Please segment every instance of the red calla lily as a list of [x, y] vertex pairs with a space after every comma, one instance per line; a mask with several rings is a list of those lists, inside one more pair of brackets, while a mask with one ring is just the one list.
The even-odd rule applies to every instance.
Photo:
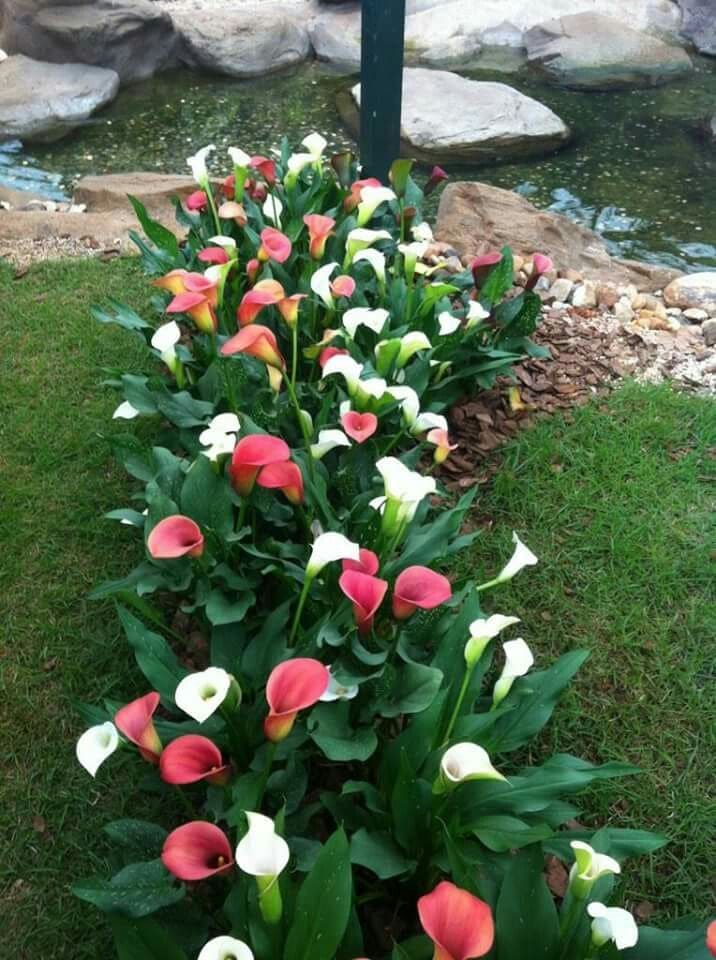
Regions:
[[201, 190], [197, 190], [187, 196], [185, 202], [187, 209], [191, 211], [202, 211], [208, 206], [208, 197], [205, 191]]
[[285, 369], [285, 362], [278, 348], [278, 344], [273, 331], [266, 327], [258, 324], [250, 324], [225, 342], [222, 346], [220, 352], [224, 356], [230, 356], [237, 353], [243, 353], [261, 360], [269, 366], [281, 369]]
[[159, 763], [162, 752], [162, 744], [154, 726], [153, 716], [160, 702], [160, 694], [152, 692], [127, 704], [116, 713], [114, 719], [115, 726], [129, 741], [137, 746], [142, 757], [150, 763]]
[[466, 891], [447, 881], [442, 881], [432, 892], [418, 899], [418, 911], [422, 927], [435, 945], [434, 960], [470, 960], [484, 956], [491, 949], [494, 939], [494, 922], [489, 905]]
[[324, 256], [326, 244], [328, 239], [332, 234], [336, 222], [333, 218], [317, 214], [309, 214], [304, 216], [303, 220], [309, 232], [309, 252], [312, 259], [319, 260]]
[[366, 548], [360, 548], [359, 553], [359, 560], [344, 559], [342, 562], [342, 568], [343, 572], [351, 570], [356, 571], [373, 576], [378, 573], [380, 564], [378, 556], [372, 551]]
[[712, 956], [716, 957], [716, 919], [707, 926], [706, 942], [706, 946]]
[[483, 285], [493, 267], [502, 260], [502, 254], [498, 251], [493, 251], [476, 257], [472, 262], [471, 267], [475, 286], [479, 288]]
[[309, 658], [295, 658], [283, 662], [273, 669], [269, 677], [266, 689], [266, 697], [270, 711], [264, 722], [264, 731], [267, 738], [273, 742], [283, 740], [290, 733], [298, 712], [314, 705], [326, 691], [330, 678], [329, 670], [319, 661]]
[[230, 769], [229, 765], [224, 763], [220, 749], [206, 737], [195, 735], [184, 735], [171, 742], [163, 751], [159, 760], [160, 774], [165, 782], [175, 785], [189, 784], [205, 780], [214, 785], [221, 785], [226, 783], [229, 777]]
[[254, 284], [259, 271], [261, 267], [259, 260], [255, 258], [251, 258], [246, 265], [246, 272], [250, 284]]
[[424, 195], [428, 196], [443, 182], [449, 179], [448, 175], [442, 167], [435, 165], [432, 170], [429, 178], [424, 188]]
[[290, 239], [278, 230], [269, 226], [260, 233], [261, 245], [258, 251], [257, 256], [260, 261], [272, 260], [280, 264], [284, 263], [291, 255], [292, 247]]
[[181, 881], [196, 881], [231, 871], [234, 865], [233, 852], [229, 840], [220, 828], [206, 821], [193, 821], [179, 827], [170, 833], [164, 843], [161, 855], [161, 859], [167, 869]]
[[525, 290], [532, 290], [535, 286], [541, 275], [548, 272], [553, 269], [553, 261], [546, 255], [539, 253], [534, 253], [532, 261], [532, 269], [525, 285]]
[[242, 438], [234, 449], [229, 473], [232, 484], [240, 495], [246, 497], [251, 493], [260, 469], [270, 464], [287, 461], [290, 457], [290, 449], [282, 438], [259, 434], [254, 434]]
[[198, 525], [191, 518], [178, 514], [163, 518], [151, 531], [147, 539], [147, 550], [154, 559], [174, 559], [185, 556], [194, 557], [202, 556], [204, 546], [204, 538]]
[[356, 411], [350, 411], [341, 416], [341, 423], [345, 432], [348, 436], [359, 444], [363, 443], [368, 439], [376, 432], [378, 425], [378, 419], [376, 415], [372, 413], [360, 413]]
[[356, 570], [346, 570], [339, 579], [339, 585], [342, 591], [352, 602], [354, 615], [359, 632], [366, 633], [372, 629], [374, 617], [384, 598], [388, 587], [388, 582], [374, 576], [366, 574]]
[[277, 180], [276, 171], [276, 164], [274, 160], [260, 155], [251, 158], [250, 163], [251, 168], [257, 170], [263, 177], [269, 186], [273, 186]]
[[240, 328], [253, 323], [258, 315], [265, 307], [279, 304], [286, 296], [284, 289], [281, 284], [272, 279], [266, 279], [259, 282], [243, 296], [237, 312], [237, 316]]
[[406, 619], [412, 615], [417, 608], [429, 610], [439, 606], [452, 596], [451, 584], [446, 577], [433, 571], [426, 567], [416, 565], [407, 568], [400, 574], [396, 580], [393, 593], [392, 606], [394, 616], [398, 619]]
[[297, 505], [303, 502], [304, 486], [302, 473], [298, 465], [290, 461], [269, 464], [260, 471], [257, 480], [258, 485], [268, 489], [279, 489], [293, 505]]
[[229, 261], [228, 255], [222, 247], [218, 246], [214, 246], [203, 249], [197, 254], [197, 258], [204, 263], [223, 265]]
[[349, 351], [347, 349], [328, 346], [322, 350], [319, 356], [319, 364], [322, 369], [330, 358], [337, 355], [349, 355]]

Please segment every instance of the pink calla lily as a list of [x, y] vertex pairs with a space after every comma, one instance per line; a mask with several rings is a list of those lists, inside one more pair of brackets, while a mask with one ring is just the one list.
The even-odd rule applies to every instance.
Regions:
[[260, 233], [261, 245], [258, 251], [257, 256], [260, 261], [272, 260], [277, 263], [282, 264], [291, 256], [292, 246], [290, 239], [278, 230], [269, 226]]
[[141, 756], [150, 763], [159, 764], [162, 751], [162, 744], [154, 725], [153, 716], [160, 702], [160, 694], [152, 692], [127, 704], [116, 713], [114, 719], [115, 726], [124, 737], [138, 747]]
[[273, 186], [277, 180], [276, 169], [276, 164], [274, 160], [260, 155], [251, 157], [250, 164], [252, 169], [257, 170], [269, 186]]
[[328, 238], [332, 235], [336, 222], [333, 218], [317, 214], [309, 214], [304, 216], [303, 220], [309, 232], [309, 252], [312, 259], [317, 260], [322, 259], [325, 253], [325, 249]]
[[159, 281], [155, 281], [156, 285], [175, 293], [173, 300], [167, 305], [166, 312], [170, 314], [185, 313], [191, 317], [198, 329], [206, 333], [215, 333], [218, 325], [215, 311], [218, 301], [218, 293], [217, 284], [200, 274], [183, 271], [172, 271]]
[[381, 181], [376, 178], [371, 177], [355, 181], [351, 186], [349, 195], [344, 200], [344, 208], [347, 213], [354, 211], [359, 205], [361, 198], [361, 191], [366, 187], [371, 187], [375, 188], [383, 186]]
[[222, 346], [220, 352], [223, 356], [230, 356], [237, 353], [244, 353], [262, 361], [269, 366], [280, 370], [285, 369], [285, 361], [278, 348], [276, 337], [271, 329], [258, 324], [251, 324], [229, 339]]
[[261, 264], [257, 258], [251, 258], [246, 265], [246, 272], [250, 284], [255, 284], [258, 273], [261, 268]]
[[351, 570], [356, 571], [372, 576], [378, 573], [380, 564], [378, 556], [374, 552], [367, 548], [360, 548], [359, 553], [359, 560], [344, 559], [342, 562], [342, 568], [343, 572]]
[[230, 766], [224, 763], [220, 749], [208, 738], [197, 735], [184, 735], [171, 742], [163, 751], [159, 760], [160, 774], [165, 782], [175, 785], [183, 785], [205, 780], [214, 785], [222, 785], [227, 782], [230, 774]]
[[286, 296], [284, 289], [281, 284], [272, 279], [266, 279], [259, 282], [243, 296], [237, 312], [237, 316], [240, 327], [244, 327], [255, 322], [257, 316], [265, 307], [279, 304]]
[[388, 586], [387, 581], [356, 570], [345, 570], [339, 579], [339, 585], [342, 591], [352, 603], [355, 620], [360, 633], [368, 633], [372, 628], [375, 615], [385, 596]]
[[267, 738], [273, 742], [278, 742], [286, 738], [293, 727], [298, 712], [316, 704], [329, 686], [330, 674], [327, 668], [317, 660], [309, 658], [295, 658], [283, 662], [273, 669], [269, 677], [266, 689], [266, 697], [269, 707], [269, 713], [264, 722], [264, 731]]
[[283, 299], [277, 305], [279, 312], [286, 323], [291, 328], [295, 326], [298, 321], [299, 308], [302, 301], [306, 299], [306, 295], [297, 293]]
[[394, 587], [392, 603], [393, 615], [398, 619], [408, 619], [418, 608], [428, 610], [433, 609], [448, 600], [452, 595], [451, 585], [448, 579], [426, 567], [417, 565], [406, 568], [397, 578]]
[[553, 269], [553, 261], [546, 255], [539, 253], [534, 253], [532, 260], [532, 269], [525, 285], [525, 290], [532, 290], [541, 276]]
[[176, 559], [184, 556], [195, 557], [201, 556], [204, 548], [204, 538], [198, 525], [191, 518], [177, 514], [162, 519], [151, 531], [147, 539], [147, 550], [154, 559]]
[[350, 411], [341, 416], [341, 423], [345, 432], [348, 436], [359, 444], [363, 443], [371, 437], [376, 432], [378, 425], [378, 419], [376, 415], [372, 413], [360, 413], [356, 411]]
[[169, 272], [162, 277], [151, 281], [154, 286], [168, 291], [175, 295], [185, 292], [184, 279], [188, 274], [188, 271], [184, 269], [176, 269]]
[[246, 497], [251, 493], [260, 469], [274, 463], [278, 463], [288, 461], [290, 457], [290, 450], [287, 444], [281, 438], [260, 434], [253, 434], [242, 438], [234, 449], [229, 473], [232, 484], [240, 495]]
[[319, 365], [322, 369], [325, 365], [332, 357], [340, 355], [349, 355], [349, 351], [347, 349], [328, 346], [324, 348], [319, 355]]
[[201, 262], [216, 265], [222, 265], [228, 263], [229, 259], [228, 255], [222, 247], [216, 246], [212, 246], [199, 251], [197, 257]]
[[427, 433], [427, 441], [435, 446], [434, 457], [434, 462], [439, 465], [444, 462], [452, 451], [458, 448], [458, 444], [451, 444], [449, 438], [448, 432], [440, 428], [434, 428]]
[[187, 209], [193, 212], [202, 211], [208, 206], [208, 197], [206, 192], [202, 190], [197, 190], [187, 196], [185, 202]]
[[268, 489], [279, 489], [292, 504], [297, 505], [303, 502], [304, 494], [304, 485], [302, 473], [298, 465], [290, 461], [273, 463], [263, 468], [257, 478], [258, 485]]
[[207, 821], [193, 821], [179, 827], [170, 833], [164, 843], [161, 855], [161, 859], [165, 867], [177, 878], [184, 881], [199, 881], [210, 877], [227, 873], [233, 869], [234, 859], [231, 845], [229, 840], [220, 828]]
[[356, 288], [356, 281], [351, 277], [347, 275], [339, 275], [330, 284], [331, 293], [336, 297], [344, 297], [349, 300], [355, 292]]
[[449, 179], [448, 174], [441, 167], [436, 165], [432, 169], [431, 173], [423, 191], [425, 196], [429, 196], [439, 185]]
[[472, 272], [475, 285], [478, 289], [483, 285], [493, 267], [502, 261], [502, 254], [498, 251], [493, 251], [480, 255], [473, 259], [470, 267]]
[[462, 889], [447, 881], [442, 881], [432, 892], [418, 899], [418, 911], [421, 925], [434, 944], [434, 960], [471, 960], [484, 956], [492, 947], [494, 939], [494, 924], [491, 910], [488, 904]]

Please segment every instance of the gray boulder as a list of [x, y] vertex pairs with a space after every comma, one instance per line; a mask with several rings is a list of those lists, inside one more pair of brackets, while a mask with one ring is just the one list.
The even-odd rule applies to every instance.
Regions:
[[677, 278], [664, 289], [664, 301], [668, 307], [678, 307], [682, 309], [699, 308], [706, 310], [712, 316], [716, 316], [716, 272], [706, 271], [687, 275]]
[[611, 18], [591, 13], [580, 13], [539, 24], [526, 33], [527, 62], [553, 81], [571, 88], [600, 90], [627, 87], [648, 87], [664, 83], [693, 69], [689, 56], [683, 49], [666, 43], [655, 37], [630, 28]]
[[254, 3], [238, 2], [223, 4], [218, 15], [198, 17], [194, 11], [181, 7], [173, 16], [175, 25], [182, 38], [180, 59], [189, 66], [240, 78], [257, 76], [274, 72], [307, 59], [311, 52], [311, 45], [303, 6], [295, 3]]
[[149, 0], [93, 0], [89, 2], [41, 0], [10, 0], [5, 6], [2, 21], [2, 46], [10, 53], [19, 53], [40, 60], [57, 63], [84, 63], [114, 70], [123, 83], [146, 78], [176, 62], [177, 37], [170, 16]]
[[[569, 140], [570, 131], [563, 121], [544, 105], [501, 83], [472, 81], [451, 72], [409, 67], [403, 72], [402, 149], [405, 154], [429, 162], [488, 162], [549, 153], [562, 146]], [[351, 96], [339, 98], [339, 108], [351, 127], [357, 128], [360, 99], [360, 83], [351, 90]]]
[[682, 24], [682, 33], [701, 53], [716, 56], [716, 5], [713, 0], [679, 0], [683, 15]]
[[119, 77], [115, 71], [81, 64], [58, 64], [36, 61], [22, 55], [12, 55], [0, 64], [0, 141], [18, 138], [24, 141], [50, 142], [60, 138], [87, 119], [90, 115], [113, 99], [119, 87]]

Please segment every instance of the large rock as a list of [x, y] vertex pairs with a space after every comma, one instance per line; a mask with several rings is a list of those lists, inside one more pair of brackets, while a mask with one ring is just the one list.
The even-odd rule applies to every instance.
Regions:
[[693, 69], [690, 58], [684, 50], [647, 34], [630, 28], [614, 19], [591, 13], [580, 13], [539, 24], [528, 31], [525, 38], [528, 62], [551, 80], [572, 88], [585, 89], [608, 89], [624, 87], [645, 87], [664, 83]]
[[78, 181], [74, 190], [73, 199], [76, 204], [86, 204], [91, 213], [101, 213], [111, 211], [130, 209], [127, 196], [131, 195], [139, 199], [153, 216], [161, 216], [171, 219], [173, 213], [171, 201], [176, 196], [183, 198], [198, 189], [193, 177], [147, 172], [114, 174], [85, 176]]
[[[646, 30], [676, 38], [681, 24], [681, 12], [673, 0], [547, 0], [541, 3], [529, 3], [524, 0], [406, 0], [406, 58], [409, 63], [452, 64], [472, 59], [483, 44], [523, 47], [525, 32], [543, 21], [583, 11], [608, 16], [636, 30]], [[323, 4], [308, 26], [312, 43], [319, 59], [350, 66], [360, 64], [360, 2]]]
[[253, 3], [240, 2], [222, 4], [220, 11], [211, 16], [197, 16], [195, 11], [183, 7], [173, 15], [175, 25], [182, 37], [181, 60], [190, 66], [241, 78], [271, 73], [306, 59], [311, 51], [304, 5], [293, 3]]
[[679, 0], [683, 12], [682, 29], [682, 34], [691, 41], [700, 52], [711, 55], [716, 56], [716, 5], [713, 0]]
[[[404, 71], [401, 134], [403, 153], [428, 162], [490, 162], [494, 160], [546, 154], [562, 146], [569, 140], [569, 130], [562, 120], [544, 105], [501, 83], [473, 81], [449, 72], [410, 67]], [[353, 87], [350, 98], [339, 97], [339, 108], [350, 126], [355, 129], [358, 124], [360, 97], [360, 83]]]
[[79, 64], [58, 64], [36, 61], [22, 55], [9, 56], [0, 65], [0, 141], [17, 137], [24, 141], [50, 142], [59, 139], [87, 119], [90, 115], [113, 99], [119, 87], [119, 77], [115, 71]]
[[509, 246], [518, 254], [529, 257], [536, 252], [543, 252], [552, 258], [559, 271], [575, 270], [594, 281], [619, 284], [635, 284], [639, 290], [653, 291], [661, 288], [678, 275], [678, 271], [647, 264], [611, 258], [603, 241], [596, 233], [558, 214], [540, 210], [516, 193], [477, 182], [455, 182], [446, 187], [441, 198], [435, 233], [438, 240], [448, 243], [463, 255], [473, 255]]
[[123, 82], [143, 79], [176, 62], [177, 37], [170, 16], [148, 0], [93, 0], [89, 2], [42, 0], [6, 0], [2, 22], [2, 46], [10, 53], [21, 53], [37, 59], [58, 63], [84, 63], [114, 70]]
[[683, 309], [700, 308], [708, 311], [710, 315], [716, 316], [716, 272], [700, 272], [679, 277], [669, 284], [664, 291], [664, 300], [669, 307], [678, 307]]

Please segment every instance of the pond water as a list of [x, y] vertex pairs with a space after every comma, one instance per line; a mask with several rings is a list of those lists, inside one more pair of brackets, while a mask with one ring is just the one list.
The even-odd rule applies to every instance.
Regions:
[[[463, 167], [449, 171], [460, 178], [477, 179], [520, 191], [538, 206], [557, 210], [601, 232], [616, 253], [693, 270], [716, 267], [716, 145], [708, 144], [699, 133], [703, 119], [716, 112], [716, 60], [697, 59], [695, 73], [686, 79], [655, 89], [605, 93], [579, 93], [544, 84], [523, 68], [519, 54], [500, 47], [483, 54], [465, 73], [478, 79], [503, 80], [548, 105], [569, 124], [575, 137], [568, 148], [547, 158], [478, 168]], [[335, 106], [335, 94], [351, 80], [313, 62], [286, 74], [244, 82], [177, 71], [124, 89], [113, 104], [71, 136], [54, 144], [23, 149], [18, 144], [0, 147], [0, 179], [57, 197], [71, 191], [73, 182], [83, 174], [145, 170], [187, 173], [185, 158], [205, 143], [214, 142], [222, 153], [227, 145], [239, 145], [248, 151], [265, 152], [285, 133], [296, 144], [309, 130], [318, 129], [337, 147], [353, 144], [342, 125]]]

